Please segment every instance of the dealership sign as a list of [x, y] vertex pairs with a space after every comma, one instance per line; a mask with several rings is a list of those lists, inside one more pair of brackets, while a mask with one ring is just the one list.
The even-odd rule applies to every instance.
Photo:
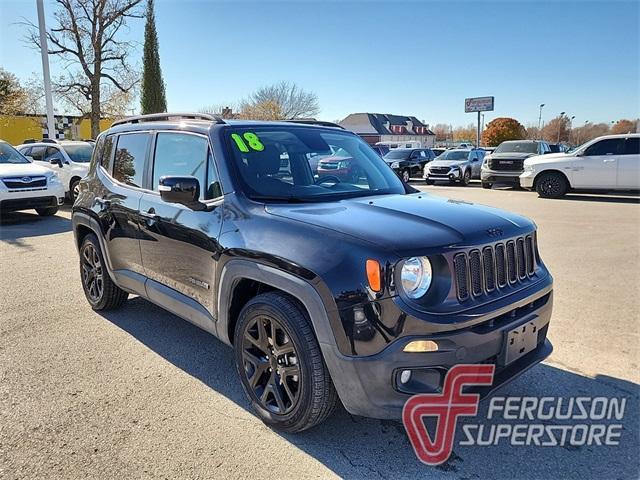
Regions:
[[489, 96], [487, 97], [479, 97], [469, 98], [465, 99], [465, 112], [467, 113], [471, 112], [494, 111], [494, 96]]

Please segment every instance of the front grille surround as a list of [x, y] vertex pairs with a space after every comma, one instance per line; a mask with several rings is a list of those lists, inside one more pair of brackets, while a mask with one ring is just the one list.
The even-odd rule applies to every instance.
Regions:
[[453, 258], [453, 265], [456, 297], [462, 302], [471, 299], [479, 299], [489, 294], [515, 287], [527, 281], [535, 275], [536, 259], [535, 234], [524, 236], [473, 249], [463, 252], [456, 253]]
[[492, 158], [488, 160], [487, 165], [490, 170], [499, 171], [523, 171], [524, 167], [524, 159], [496, 159]]
[[[15, 191], [32, 190], [46, 188], [47, 182], [45, 176], [28, 176], [24, 177], [5, 177], [1, 179], [5, 186], [11, 191]], [[25, 182], [24, 179], [28, 177], [29, 181]]]

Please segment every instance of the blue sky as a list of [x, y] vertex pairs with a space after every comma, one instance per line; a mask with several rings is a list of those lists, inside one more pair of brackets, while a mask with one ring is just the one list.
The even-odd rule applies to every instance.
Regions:
[[[605, 1], [555, 2], [502, 1], [498, 2], [436, 1], [276, 2], [157, 0], [156, 16], [163, 73], [167, 87], [168, 107], [174, 111], [193, 111], [207, 105], [233, 103], [259, 86], [287, 79], [318, 95], [322, 109], [320, 119], [338, 120], [350, 113], [363, 111], [414, 115], [431, 123], [467, 124], [475, 120], [473, 114], [464, 114], [464, 97], [495, 95], [496, 112], [487, 112], [486, 121], [497, 116], [513, 116], [525, 124], [537, 124], [538, 105], [545, 102], [544, 117], [548, 119], [563, 111], [576, 116], [574, 126], [586, 121], [607, 121], [640, 116], [640, 2]], [[0, 0], [0, 66], [23, 78], [41, 72], [40, 55], [22, 42], [23, 27], [15, 24], [23, 17], [36, 21], [35, 0]], [[131, 21], [126, 37], [142, 42], [144, 21]], [[52, 57], [52, 72], [60, 72], [60, 62]], [[46, 15], [50, 18], [54, 4], [45, 0]], [[132, 58], [140, 63], [141, 46]]]

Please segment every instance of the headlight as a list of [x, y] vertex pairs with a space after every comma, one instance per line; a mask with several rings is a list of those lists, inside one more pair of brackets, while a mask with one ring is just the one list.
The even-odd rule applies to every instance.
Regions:
[[399, 162], [398, 163], [397, 161], [392, 163], [391, 162], [390, 167], [393, 169], [398, 169], [400, 167]]
[[524, 171], [527, 172], [533, 172], [534, 170], [534, 169], [533, 165], [527, 164], [525, 162], [524, 167]]
[[432, 282], [432, 269], [430, 261], [425, 257], [411, 257], [404, 261], [401, 271], [400, 278], [402, 288], [407, 296], [412, 299], [416, 299], [425, 295]]
[[58, 176], [54, 174], [48, 177], [48, 184], [61, 184], [61, 182]]
[[344, 169], [349, 167], [349, 162], [347, 161], [339, 161], [338, 164], [338, 169]]

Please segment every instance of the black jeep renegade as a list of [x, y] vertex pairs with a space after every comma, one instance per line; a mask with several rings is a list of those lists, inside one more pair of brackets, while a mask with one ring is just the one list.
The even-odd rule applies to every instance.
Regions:
[[[79, 251], [81, 277], [86, 297], [95, 311], [122, 307], [129, 294], [137, 294], [199, 326], [234, 348], [237, 372], [251, 404], [262, 420], [285, 431], [301, 431], [323, 421], [340, 401], [350, 413], [379, 418], [400, 418], [403, 404], [413, 394], [439, 391], [448, 368], [460, 363], [495, 363], [494, 384], [479, 391], [483, 396], [547, 357], [553, 349], [546, 337], [552, 306], [552, 278], [538, 254], [535, 226], [530, 220], [501, 210], [431, 196], [406, 186], [374, 151], [356, 135], [337, 127], [283, 122], [224, 121], [204, 114], [160, 114], [120, 120], [99, 137], [88, 176], [82, 180], [73, 210], [73, 227]], [[343, 151], [358, 165], [358, 178], [345, 179], [325, 172], [318, 176], [313, 167], [323, 158]]]

